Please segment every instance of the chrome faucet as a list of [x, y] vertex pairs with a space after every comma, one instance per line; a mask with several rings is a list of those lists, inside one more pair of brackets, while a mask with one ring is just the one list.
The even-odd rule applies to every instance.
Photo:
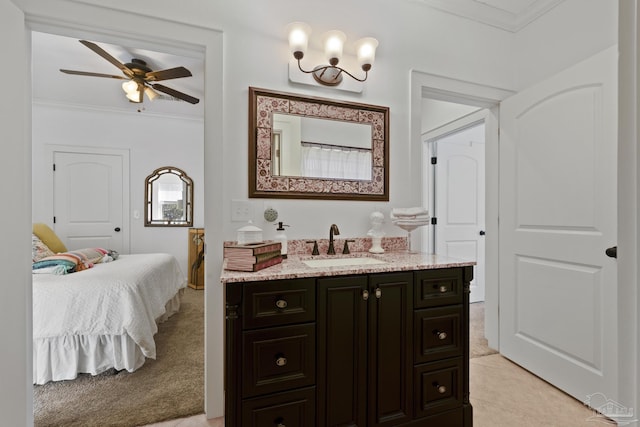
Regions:
[[339, 235], [340, 233], [338, 228], [336, 224], [332, 224], [330, 227], [329, 242], [329, 246], [327, 254], [330, 255], [334, 255], [336, 254], [334, 246], [334, 235]]

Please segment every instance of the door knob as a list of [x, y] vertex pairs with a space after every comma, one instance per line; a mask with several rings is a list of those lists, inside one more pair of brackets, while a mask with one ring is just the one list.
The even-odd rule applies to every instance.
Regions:
[[617, 246], [612, 246], [614, 247], [607, 248], [605, 252], [607, 256], [611, 257], [612, 258], [617, 258]]
[[480, 236], [484, 236], [486, 234], [484, 230], [481, 230], [479, 233]]
[[120, 227], [116, 227], [114, 230], [114, 231], [119, 232], [121, 231], [121, 228]]

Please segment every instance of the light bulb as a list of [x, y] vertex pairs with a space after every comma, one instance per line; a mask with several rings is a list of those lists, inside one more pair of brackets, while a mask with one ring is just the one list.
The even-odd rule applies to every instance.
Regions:
[[375, 60], [375, 52], [378, 45], [378, 41], [374, 38], [370, 37], [366, 37], [357, 41], [356, 44], [357, 57], [358, 63], [364, 71], [369, 71]]
[[307, 49], [309, 36], [311, 32], [311, 28], [308, 24], [301, 22], [294, 22], [287, 25], [288, 34], [288, 38], [290, 50], [296, 59], [302, 59]]
[[346, 40], [346, 35], [342, 31], [334, 30], [328, 32], [324, 34], [324, 44], [325, 54], [327, 59], [331, 65], [337, 65], [342, 56], [344, 43]]
[[132, 92], [137, 92], [138, 90], [138, 85], [135, 81], [131, 80], [129, 80], [121, 84], [124, 91], [128, 94]]

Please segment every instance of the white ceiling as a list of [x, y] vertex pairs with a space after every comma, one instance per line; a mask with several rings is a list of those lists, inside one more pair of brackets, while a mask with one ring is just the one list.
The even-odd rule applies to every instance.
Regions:
[[560, 3], [565, 0], [409, 0], [416, 2], [423, 3], [439, 10], [512, 32], [517, 32], [536, 19]]
[[121, 86], [124, 80], [87, 76], [71, 75], [60, 72], [60, 68], [116, 75], [122, 75], [121, 71], [109, 62], [82, 44], [77, 39], [39, 32], [33, 32], [32, 37], [32, 68], [33, 98], [35, 103], [60, 104], [78, 107], [97, 108], [122, 111], [163, 114], [187, 117], [202, 118], [204, 114], [203, 102], [204, 90], [204, 60], [192, 56], [183, 56], [155, 51], [124, 47], [92, 40], [112, 56], [124, 63], [130, 62], [132, 58], [143, 59], [152, 70], [159, 70], [182, 66], [190, 70], [193, 76], [189, 77], [162, 81], [163, 85], [200, 99], [199, 103], [194, 105], [183, 101], [172, 100], [167, 96], [150, 101], [146, 96], [142, 104], [132, 103], [128, 101]]

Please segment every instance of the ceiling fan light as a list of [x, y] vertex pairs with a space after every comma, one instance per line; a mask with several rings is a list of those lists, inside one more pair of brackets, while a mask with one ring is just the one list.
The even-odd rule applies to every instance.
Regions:
[[122, 83], [122, 87], [125, 92], [125, 93], [129, 94], [133, 93], [137, 93], [138, 89], [138, 84], [132, 80], [125, 81], [127, 82]]
[[139, 92], [136, 90], [137, 91], [129, 92], [126, 95], [126, 97], [132, 102], [137, 103], [141, 103], [140, 96]]
[[158, 92], [157, 92], [150, 87], [146, 86], [148, 87], [145, 87], [144, 91], [148, 98], [152, 101], [157, 97], [159, 96]]

